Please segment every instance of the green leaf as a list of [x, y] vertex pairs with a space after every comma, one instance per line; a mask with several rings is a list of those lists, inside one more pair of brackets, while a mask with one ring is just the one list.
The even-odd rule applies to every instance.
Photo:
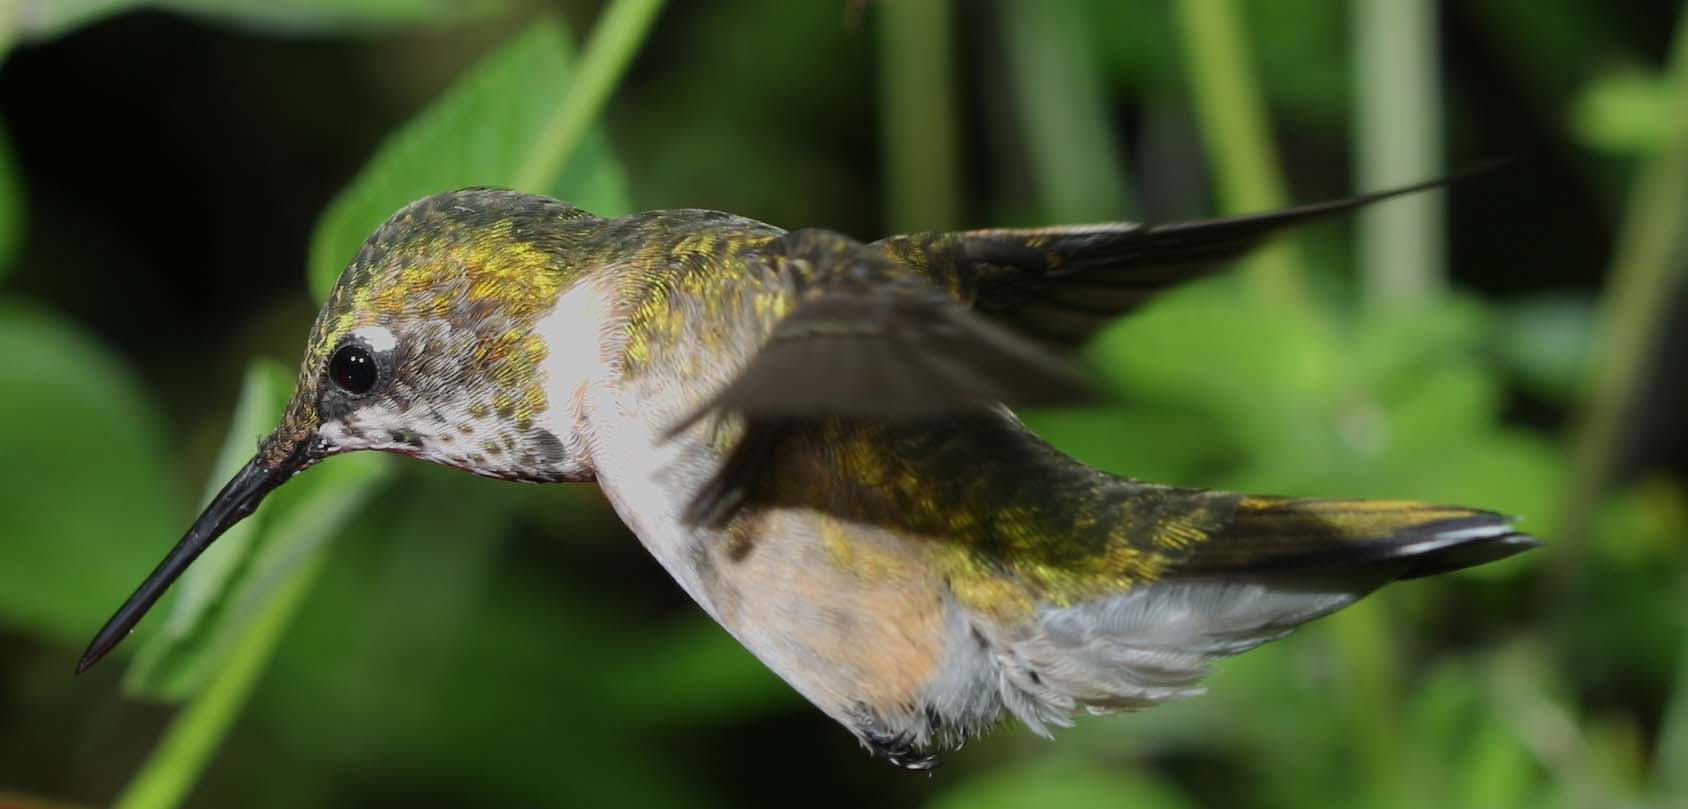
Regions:
[[1343, 378], [1345, 346], [1336, 345], [1309, 319], [1293, 317], [1248, 291], [1235, 275], [1191, 284], [1103, 331], [1089, 350], [1105, 380], [1128, 402], [1160, 404], [1213, 417], [1233, 440], [1252, 451], [1268, 451], [1289, 443], [1302, 448], [1307, 438], [1301, 431], [1330, 422], [1328, 411], [1348, 382]]
[[1480, 660], [1451, 657], [1430, 670], [1407, 707], [1407, 715], [1398, 732], [1402, 735], [1420, 774], [1415, 789], [1420, 798], [1414, 805], [1440, 801], [1457, 807], [1538, 806], [1531, 798], [1539, 785], [1539, 770], [1516, 730], [1506, 724], [1504, 708], [1488, 695]]
[[243, 26], [260, 28], [274, 32], [316, 33], [424, 23], [449, 23], [484, 17], [503, 11], [513, 5], [507, 0], [155, 0], [160, 7]]
[[[403, 206], [426, 195], [468, 186], [511, 186], [517, 184], [518, 174], [544, 146], [543, 133], [558, 100], [566, 95], [570, 79], [570, 50], [565, 32], [552, 21], [533, 26], [484, 60], [424, 112], [389, 138], [354, 180], [328, 207], [317, 227], [310, 250], [309, 279], [313, 293], [321, 301], [345, 266], [374, 229]], [[624, 179], [601, 132], [594, 130], [581, 144], [550, 187], [552, 194], [601, 215], [617, 215], [629, 209]]]
[[41, 41], [66, 34], [77, 28], [123, 12], [149, 8], [169, 10], [239, 26], [275, 32], [309, 34], [426, 23], [451, 22], [483, 17], [509, 7], [509, 0], [51, 0], [45, 3], [32, 0], [0, 0], [0, 50], [15, 41]]
[[[201, 572], [191, 588], [178, 597], [180, 620], [174, 612], [166, 631], [149, 644], [125, 676], [124, 687], [129, 693], [156, 699], [181, 700], [193, 695], [221, 668], [255, 617], [292, 572], [315, 557], [378, 489], [388, 476], [391, 459], [375, 453], [359, 453], [329, 460], [293, 479], [271, 495], [253, 517], [263, 520], [227, 552], [227, 556]], [[261, 397], [274, 384], [251, 381], [279, 371], [255, 368], [249, 377], [246, 399]], [[229, 538], [226, 534], [190, 570], [191, 575]], [[238, 444], [240, 432], [231, 433], [230, 445]], [[220, 486], [220, 476], [211, 485]]]
[[1192, 805], [1175, 791], [1146, 776], [1113, 768], [1082, 766], [1057, 760], [1049, 763], [996, 772], [968, 780], [940, 794], [926, 805], [931, 809], [1020, 809], [1027, 807], [1061, 807], [1068, 809], [1127, 807], [1134, 809], [1181, 809]]
[[1184, 409], [1112, 406], [1097, 408], [1028, 411], [1020, 414], [1033, 432], [1083, 462], [1108, 472], [1169, 484], [1192, 485], [1211, 484], [1216, 473], [1236, 462], [1237, 449], [1214, 429], [1214, 423]]
[[1610, 153], [1627, 156], [1644, 156], [1656, 151], [1671, 133], [1673, 114], [1673, 89], [1665, 76], [1629, 69], [1599, 78], [1588, 84], [1577, 97], [1570, 111], [1570, 128], [1586, 146]]
[[82, 644], [156, 562], [176, 528], [178, 500], [155, 407], [121, 363], [75, 327], [41, 311], [8, 302], [0, 305], [0, 412], [0, 515], [4, 515], [4, 538], [0, 540], [0, 625], [38, 633], [66, 644]]
[[[272, 510], [265, 507], [231, 527], [195, 561], [172, 588], [169, 612], [157, 631], [140, 649], [126, 676], [130, 685], [154, 682], [157, 668], [200, 631], [210, 609], [226, 592], [231, 577], [247, 559], [254, 538]], [[285, 405], [291, 383], [284, 369], [273, 363], [260, 361], [249, 367], [236, 410], [200, 502], [207, 503], [233, 474], [252, 457], [256, 441], [276, 424]]]
[[1459, 781], [1457, 792], [1461, 799], [1455, 804], [1473, 809], [1503, 806], [1527, 806], [1533, 803], [1528, 799], [1535, 792], [1537, 769], [1529, 752], [1514, 733], [1491, 716], [1485, 716], [1473, 733], [1463, 740], [1463, 761], [1456, 769]]

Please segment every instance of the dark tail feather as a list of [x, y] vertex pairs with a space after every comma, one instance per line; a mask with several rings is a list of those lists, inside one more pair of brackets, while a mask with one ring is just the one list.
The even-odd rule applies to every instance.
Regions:
[[1494, 512], [1408, 501], [1307, 499], [1247, 496], [1240, 501], [1232, 524], [1199, 550], [1181, 570], [1189, 572], [1215, 572], [1226, 570], [1334, 571], [1366, 568], [1388, 570], [1396, 580], [1429, 576], [1496, 561], [1541, 545], [1540, 541], [1513, 528], [1514, 518]]

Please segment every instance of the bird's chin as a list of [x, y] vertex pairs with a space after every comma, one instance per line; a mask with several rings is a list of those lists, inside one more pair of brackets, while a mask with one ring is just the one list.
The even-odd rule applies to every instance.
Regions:
[[476, 455], [472, 457], [432, 451], [425, 447], [419, 447], [405, 443], [385, 443], [355, 447], [339, 447], [330, 454], [342, 454], [355, 451], [374, 451], [404, 456], [455, 469], [480, 477], [502, 481], [538, 483], [588, 482], [594, 479], [589, 476], [572, 476], [563, 472], [544, 469], [515, 469], [484, 463], [484, 456]]
[[322, 451], [311, 453], [314, 460], [351, 452], [372, 451], [408, 456], [492, 479], [539, 483], [582, 482], [596, 479], [580, 460], [579, 448], [542, 426], [509, 427], [496, 420], [470, 418], [466, 416], [446, 421], [463, 427], [427, 432], [405, 422], [370, 419], [350, 426], [336, 421], [322, 425], [314, 438]]

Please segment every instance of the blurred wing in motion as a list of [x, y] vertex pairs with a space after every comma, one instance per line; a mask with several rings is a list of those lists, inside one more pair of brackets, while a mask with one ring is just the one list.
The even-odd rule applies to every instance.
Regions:
[[974, 314], [937, 289], [890, 288], [886, 290], [819, 292], [778, 323], [749, 365], [701, 409], [675, 427], [682, 430], [711, 410], [763, 417], [809, 419], [833, 416], [902, 420], [937, 417], [1004, 401], [1020, 405], [1051, 405], [1081, 401], [1087, 390], [1078, 375], [1046, 350]]
[[1062, 347], [1077, 346], [1103, 326], [1173, 286], [1218, 271], [1283, 228], [1401, 196], [1444, 186], [1470, 175], [1466, 173], [1381, 192], [1261, 213], [1161, 225], [1124, 223], [913, 234], [889, 237], [873, 243], [908, 265], [924, 271], [995, 322], [1036, 339]]
[[1081, 401], [1088, 389], [1065, 361], [1032, 342], [982, 318], [919, 274], [873, 248], [829, 231], [799, 230], [770, 243], [765, 259], [775, 264], [796, 301], [790, 312], [778, 321], [747, 366], [720, 392], [669, 429], [672, 434], [685, 429], [712, 412], [735, 413], [752, 419], [811, 420], [832, 416], [884, 420], [911, 420], [937, 417], [1002, 402], [1020, 405], [1048, 405]]
[[1005, 402], [1011, 406], [1072, 404], [1086, 399], [1087, 386], [1049, 347], [1070, 347], [1163, 289], [1209, 272], [1250, 249], [1277, 229], [1454, 181], [1441, 179], [1393, 190], [1266, 213], [1166, 225], [1119, 224], [918, 234], [891, 238], [867, 245], [826, 230], [799, 230], [783, 235], [749, 260], [769, 262], [795, 302], [745, 368], [716, 395], [670, 428], [672, 436], [714, 413], [743, 416], [746, 433], [717, 477], [702, 490], [687, 512], [693, 524], [723, 522], [749, 494], [766, 465], [755, 461], [777, 451], [779, 426], [836, 417], [872, 420], [936, 419]]
[[796, 302], [789, 313], [777, 322], [748, 365], [718, 393], [668, 429], [673, 436], [712, 414], [733, 414], [745, 418], [745, 433], [719, 474], [698, 496], [687, 513], [694, 524], [724, 521], [767, 465], [753, 461], [777, 450], [781, 425], [819, 421], [828, 417], [904, 421], [939, 418], [1006, 402], [1012, 405], [1061, 405], [1086, 400], [1089, 388], [1065, 360], [1043, 347], [981, 317], [925, 277], [877, 249], [825, 230], [794, 231], [770, 244], [764, 258], [775, 266]]

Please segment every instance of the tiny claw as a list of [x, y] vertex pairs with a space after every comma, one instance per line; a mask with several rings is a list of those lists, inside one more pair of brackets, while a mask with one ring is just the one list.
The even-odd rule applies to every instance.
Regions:
[[[913, 735], [906, 731], [893, 734], [879, 730], [876, 722], [868, 720], [862, 722], [859, 739], [876, 756], [898, 767], [912, 771], [928, 772], [940, 766], [941, 762], [936, 753], [917, 749]], [[862, 707], [858, 707], [858, 712], [865, 716], [869, 713]]]
[[935, 753], [917, 750], [905, 733], [892, 736], [870, 733], [866, 739], [867, 745], [874, 754], [895, 766], [912, 771], [921, 772], [929, 772], [941, 765], [941, 761]]

